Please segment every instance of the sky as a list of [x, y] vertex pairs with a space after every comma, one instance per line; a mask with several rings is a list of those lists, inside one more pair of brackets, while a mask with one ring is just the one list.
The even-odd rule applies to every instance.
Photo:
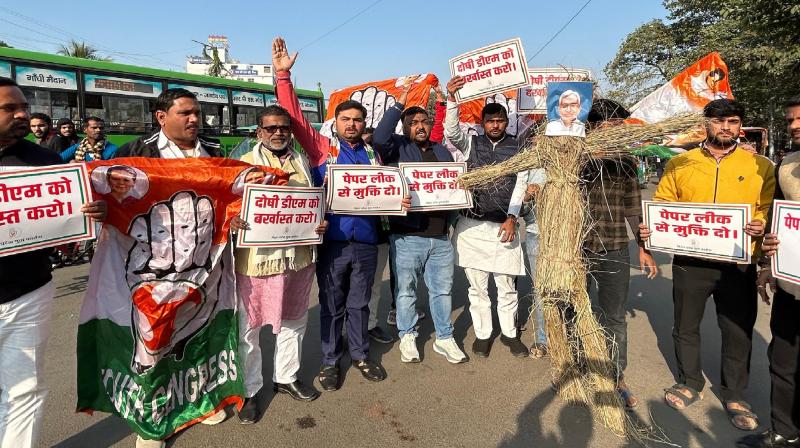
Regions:
[[322, 1], [318, 0], [208, 1], [162, 1], [141, 0], [134, 2], [83, 0], [68, 5], [52, 0], [41, 0], [32, 11], [23, 1], [0, 5], [0, 39], [17, 48], [53, 53], [70, 38], [87, 42], [118, 62], [181, 71], [185, 70], [186, 55], [201, 54], [201, 46], [191, 40], [205, 42], [209, 34], [225, 35], [229, 38], [231, 54], [242, 63], [271, 63], [271, 41], [276, 36], [283, 36], [290, 52], [301, 51], [293, 71], [296, 87], [316, 89], [319, 82], [327, 96], [332, 90], [366, 82], [413, 74], [434, 72], [444, 84], [450, 77], [447, 60], [455, 56], [492, 43], [520, 36], [531, 67], [561, 66], [590, 69], [603, 86], [603, 68], [613, 57], [626, 36], [641, 24], [667, 15], [660, 0], [591, 0], [578, 16], [551, 42], [547, 43], [588, 0], [541, 1], [537, 0], [404, 0]]

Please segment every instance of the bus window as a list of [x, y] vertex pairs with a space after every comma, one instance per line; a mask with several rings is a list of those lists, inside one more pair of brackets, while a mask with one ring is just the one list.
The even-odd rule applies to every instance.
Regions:
[[201, 103], [202, 121], [202, 130], [207, 134], [211, 135], [225, 133], [230, 133], [230, 120], [228, 107], [227, 105], [215, 104]]
[[322, 121], [320, 118], [320, 114], [317, 112], [302, 111], [304, 112], [302, 112], [304, 116], [309, 123], [321, 123]]
[[36, 88], [23, 86], [21, 88], [30, 106], [30, 113], [45, 113], [55, 121], [61, 118], [68, 118], [75, 120], [79, 120], [79, 110], [77, 104], [77, 93], [73, 92], [50, 91]]
[[87, 94], [85, 96], [85, 107], [87, 116], [94, 115], [103, 118], [106, 123], [107, 133], [142, 134], [152, 128], [153, 116], [151, 112], [155, 106], [155, 100], [151, 99], [105, 95]]
[[242, 128], [251, 127], [258, 124], [257, 121], [257, 116], [261, 108], [252, 106], [233, 106], [235, 118], [235, 125], [237, 129], [237, 133], [245, 133], [248, 131], [243, 131]]

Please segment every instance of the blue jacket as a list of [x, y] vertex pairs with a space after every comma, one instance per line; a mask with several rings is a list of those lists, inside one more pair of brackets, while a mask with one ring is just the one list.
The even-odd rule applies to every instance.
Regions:
[[[102, 160], [108, 160], [113, 158], [118, 148], [115, 144], [111, 143], [107, 140], [105, 142], [105, 146], [101, 154]], [[69, 162], [75, 158], [75, 153], [82, 141], [82, 140], [77, 143], [67, 148], [67, 149], [60, 153], [61, 159], [65, 162]], [[86, 154], [86, 161], [89, 162], [93, 161], [90, 155]]]
[[[395, 134], [394, 131], [401, 117], [405, 105], [398, 103], [386, 110], [373, 135], [373, 145], [385, 165], [396, 166], [401, 162], [423, 162], [421, 149], [410, 139], [402, 135]], [[415, 212], [402, 216], [389, 216], [389, 223], [393, 226], [399, 226], [405, 229], [419, 229], [427, 225], [426, 212]], [[443, 162], [453, 162], [454, 160], [449, 150], [441, 144], [431, 142], [433, 151], [438, 161]]]
[[[378, 232], [381, 220], [376, 216], [337, 215], [329, 213], [326, 217], [329, 223], [328, 228], [324, 236], [324, 240], [341, 241], [354, 241], [363, 243], [376, 244], [378, 240]], [[352, 147], [346, 142], [340, 139], [340, 150], [337, 160], [337, 164], [356, 164], [367, 165], [371, 164], [363, 143], [358, 144]], [[327, 162], [317, 167], [311, 168], [312, 174], [316, 185], [321, 185], [327, 171]]]

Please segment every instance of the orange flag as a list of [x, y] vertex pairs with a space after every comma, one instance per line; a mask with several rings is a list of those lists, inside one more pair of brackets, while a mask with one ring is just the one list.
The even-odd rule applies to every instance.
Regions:
[[[360, 102], [367, 110], [366, 127], [376, 127], [385, 111], [396, 103], [402, 92], [406, 77], [401, 77], [378, 81], [374, 81], [338, 90], [331, 93], [327, 109], [326, 122], [322, 129], [330, 128], [333, 120], [336, 106], [347, 100], [354, 100]], [[423, 74], [416, 78], [412, 87], [408, 94], [405, 107], [416, 106], [426, 108], [430, 97], [430, 90], [439, 84], [438, 78], [432, 74]]]

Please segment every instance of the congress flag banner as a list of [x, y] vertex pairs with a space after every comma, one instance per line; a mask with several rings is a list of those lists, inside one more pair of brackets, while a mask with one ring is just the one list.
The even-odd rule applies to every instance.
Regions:
[[733, 95], [730, 87], [727, 66], [718, 53], [712, 52], [700, 59], [668, 82], [641, 100], [631, 108], [631, 118], [641, 120], [648, 123], [654, 123], [679, 114], [685, 113], [700, 112], [707, 103], [716, 99], [733, 99]]
[[286, 173], [227, 159], [162, 159], [122, 158], [92, 163], [90, 175], [92, 187], [97, 196], [108, 203], [108, 217], [102, 228], [90, 270], [85, 299], [80, 313], [78, 333], [78, 410], [109, 412], [121, 417], [137, 433], [146, 439], [163, 439], [180, 430], [209, 417], [228, 404], [242, 405], [242, 371], [238, 355], [237, 307], [231, 246], [228, 242], [229, 222], [239, 212], [244, 186], [246, 182], [286, 183]]
[[[407, 96], [405, 107], [419, 106], [426, 109], [433, 88], [439, 84], [438, 78], [432, 74], [403, 76], [384, 80], [369, 82], [334, 91], [330, 94], [326, 117], [320, 132], [327, 137], [332, 137], [334, 130], [334, 116], [336, 107], [345, 101], [352, 100], [357, 101], [367, 109], [366, 127], [377, 127], [385, 112], [396, 103], [402, 92], [405, 84], [409, 78], [413, 78], [412, 86]], [[398, 132], [402, 130], [398, 126]]]

